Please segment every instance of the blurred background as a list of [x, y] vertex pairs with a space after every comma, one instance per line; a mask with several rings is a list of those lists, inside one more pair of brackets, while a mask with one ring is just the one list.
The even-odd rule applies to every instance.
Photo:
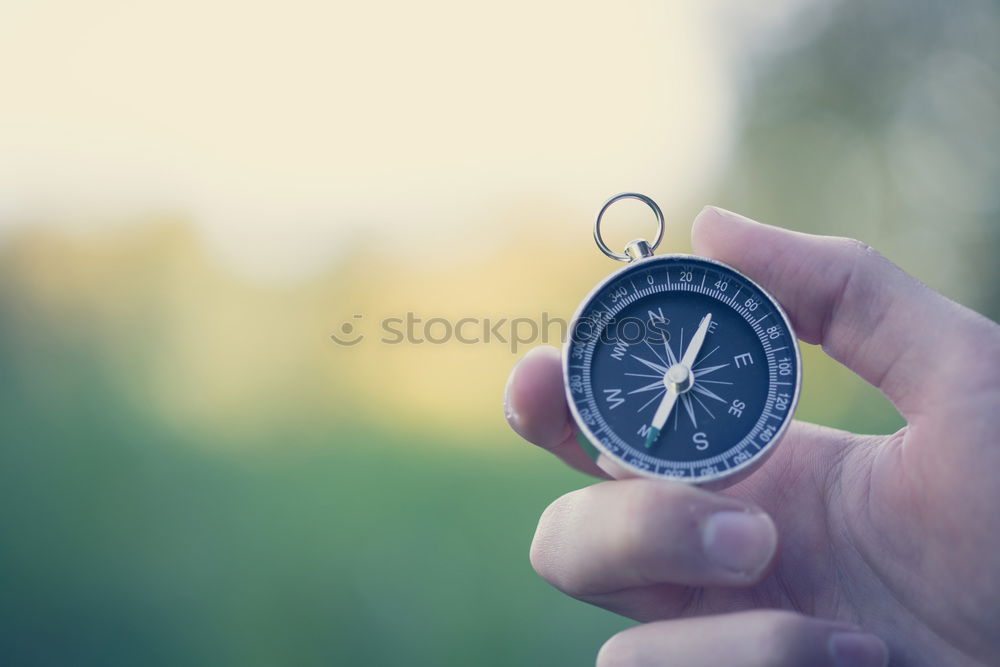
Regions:
[[[0, 4], [0, 658], [4, 665], [588, 665], [602, 642], [626, 621], [565, 598], [534, 576], [526, 556], [535, 521], [548, 501], [589, 481], [515, 438], [502, 421], [502, 391], [515, 355], [507, 343], [382, 344], [378, 324], [385, 317], [568, 318], [595, 281], [619, 267], [599, 254], [591, 239], [592, 218], [606, 197], [626, 189], [658, 199], [669, 220], [665, 250], [688, 251], [690, 220], [709, 202], [793, 229], [861, 238], [942, 292], [996, 319], [1000, 316], [1000, 6], [995, 2], [772, 0], [469, 3], [452, 0], [359, 3], [277, 0], [6, 0]], [[885, 399], [807, 345], [800, 418], [864, 432], [889, 432], [902, 422]], [[651, 229], [645, 210], [625, 203], [613, 213], [608, 233], [618, 245]], [[365, 335], [357, 346], [336, 345], [330, 335]]]

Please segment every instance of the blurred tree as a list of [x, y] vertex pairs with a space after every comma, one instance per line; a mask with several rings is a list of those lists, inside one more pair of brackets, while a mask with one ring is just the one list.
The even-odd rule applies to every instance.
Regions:
[[[721, 186], [724, 204], [772, 223], [811, 232], [855, 236], [873, 245], [936, 288], [997, 320], [1000, 315], [1000, 264], [994, 260], [1000, 241], [1000, 122], [1000, 11], [996, 2], [966, 0], [944, 3], [893, 0], [886, 2], [811, 3], [769, 44], [758, 46], [746, 71], [744, 127], [736, 158]], [[816, 32], [816, 38], [803, 42], [797, 36]]]

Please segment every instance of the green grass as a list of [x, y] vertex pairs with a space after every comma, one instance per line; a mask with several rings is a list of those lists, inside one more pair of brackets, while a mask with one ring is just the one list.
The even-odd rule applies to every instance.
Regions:
[[[44, 331], [23, 321], [24, 306], [0, 304], [0, 397], [0, 665], [263, 665], [590, 665], [601, 643], [628, 622], [558, 594], [532, 572], [526, 554], [538, 515], [554, 497], [590, 482], [548, 455], [488, 426], [481, 442], [458, 444], [440, 427], [419, 435], [382, 432], [360, 423], [302, 423], [256, 437], [254, 442], [203, 442], [154, 416], [110, 368], [116, 367], [68, 332]], [[816, 356], [809, 354], [803, 416], [821, 421], [825, 410], [834, 425], [890, 430], [899, 422], [885, 402], [853, 376]]]
[[588, 481], [542, 453], [519, 445], [513, 435], [460, 447], [388, 435], [353, 424], [306, 425], [269, 443], [226, 444], [196, 442], [135, 411], [91, 357], [7, 336], [0, 338], [0, 369], [4, 374], [0, 420], [0, 660], [4, 665], [446, 665], [589, 664], [603, 640], [627, 623], [561, 595], [540, 580], [529, 567], [527, 550], [537, 516], [551, 499]]

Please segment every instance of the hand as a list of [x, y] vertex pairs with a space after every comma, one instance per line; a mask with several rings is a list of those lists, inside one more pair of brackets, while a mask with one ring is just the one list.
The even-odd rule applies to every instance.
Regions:
[[[795, 421], [772, 457], [751, 476], [719, 494], [667, 481], [628, 479], [598, 483], [559, 498], [542, 514], [531, 550], [531, 562], [540, 575], [565, 593], [646, 623], [613, 636], [597, 656], [599, 665], [667, 665], [705, 667], [885, 665], [889, 653], [894, 664], [904, 667], [997, 664], [1000, 654], [1000, 339], [999, 326], [932, 291], [859, 242], [796, 233], [762, 225], [710, 207], [700, 214], [692, 231], [695, 251], [735, 266], [771, 292], [786, 308], [802, 340], [822, 344], [827, 353], [882, 390], [907, 420], [905, 428], [888, 436], [857, 435]], [[507, 415], [515, 431], [579, 469], [599, 477], [610, 477], [579, 448], [565, 401], [558, 353], [552, 348], [536, 348], [513, 371], [507, 393]]]

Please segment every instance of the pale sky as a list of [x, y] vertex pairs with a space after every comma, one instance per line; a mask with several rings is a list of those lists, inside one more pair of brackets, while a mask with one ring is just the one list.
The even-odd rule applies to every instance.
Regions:
[[431, 253], [496, 235], [497, 206], [528, 215], [538, 201], [589, 217], [606, 196], [628, 188], [666, 199], [665, 208], [691, 205], [710, 188], [732, 149], [739, 93], [736, 60], [784, 25], [803, 1], [754, 3], [752, 14], [736, 2], [599, 2], [515, 0], [490, 6], [456, 0], [368, 2], [204, 0], [74, 2], [67, 0], [7, 2], [0, 11], [0, 231], [43, 222], [82, 232], [167, 212], [189, 218], [215, 256], [231, 268], [269, 281], [305, 277], [347, 252], [345, 242], [374, 229], [389, 243], [416, 244]]

